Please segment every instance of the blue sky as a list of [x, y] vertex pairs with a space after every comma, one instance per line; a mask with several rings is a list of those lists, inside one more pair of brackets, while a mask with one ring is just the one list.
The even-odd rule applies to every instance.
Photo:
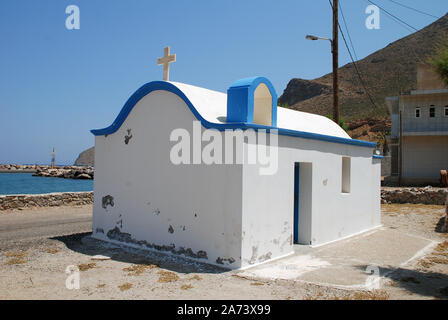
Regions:
[[[130, 95], [145, 82], [162, 79], [162, 67], [156, 65], [157, 58], [163, 55], [163, 46], [170, 45], [178, 60], [171, 67], [170, 79], [224, 92], [232, 82], [240, 78], [257, 75], [265, 76], [271, 80], [280, 96], [291, 77], [312, 79], [332, 71], [329, 43], [325, 41], [308, 41], [303, 38], [309, 33], [331, 37], [331, 10], [327, 0], [277, 0], [174, 0], [169, 2], [148, 0], [1, 0], [0, 5], [0, 151], [0, 163], [50, 163], [52, 146], [56, 148], [58, 164], [72, 164], [80, 152], [94, 144], [94, 137], [88, 130], [108, 126], [114, 119]], [[340, 0], [358, 57], [362, 58], [396, 40], [410, 34], [407, 30], [381, 13], [381, 29], [369, 30], [365, 27], [367, 0]], [[373, 0], [419, 30], [436, 19], [399, 6], [388, 0]], [[442, 16], [448, 12], [448, 0], [395, 0], [437, 16]], [[73, 4], [80, 8], [80, 30], [66, 30], [66, 7]], [[349, 63], [349, 57], [341, 41], [340, 66]]]

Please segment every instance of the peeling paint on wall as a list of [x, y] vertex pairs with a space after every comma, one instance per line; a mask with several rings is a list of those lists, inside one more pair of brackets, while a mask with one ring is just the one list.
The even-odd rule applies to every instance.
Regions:
[[252, 249], [252, 254], [251, 259], [247, 262], [250, 264], [254, 264], [256, 261], [258, 253], [258, 247], [253, 246]]
[[171, 224], [168, 229], [168, 232], [172, 234], [173, 232], [174, 234], [174, 229]]
[[259, 257], [258, 260], [259, 262], [263, 262], [267, 260], [271, 259], [272, 253], [270, 252], [267, 253]]
[[292, 235], [290, 235], [282, 244], [280, 247], [280, 248], [282, 251], [284, 247], [289, 244], [290, 245], [294, 244], [292, 243], [293, 239], [292, 240]]
[[107, 195], [102, 198], [102, 207], [105, 209], [107, 209], [108, 204], [109, 205], [113, 207], [114, 205], [114, 199], [111, 195]]
[[125, 139], [124, 141], [126, 145], [128, 144], [130, 140], [133, 136], [131, 133], [131, 129], [127, 129], [127, 136], [126, 134]]
[[231, 257], [229, 258], [223, 258], [219, 257], [216, 259], [216, 263], [219, 264], [223, 264], [221, 265], [227, 264], [231, 264], [235, 262], [235, 259]]
[[188, 257], [200, 259], [208, 259], [207, 252], [202, 250], [197, 251], [196, 253], [190, 248], [185, 249], [184, 247], [180, 247], [177, 251], [175, 244], [165, 245], [160, 245], [148, 242], [144, 240], [137, 240], [132, 237], [131, 234], [122, 232], [117, 226], [107, 232], [107, 238], [121, 242], [134, 244], [146, 247], [150, 249], [154, 249], [160, 251], [170, 252], [177, 255], [184, 255]]

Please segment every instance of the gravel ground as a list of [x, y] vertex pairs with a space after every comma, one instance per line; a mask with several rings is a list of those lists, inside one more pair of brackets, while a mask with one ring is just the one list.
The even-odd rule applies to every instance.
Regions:
[[[77, 226], [74, 234], [65, 230], [61, 234], [29, 238], [0, 241], [0, 299], [256, 299], [421, 299], [448, 298], [448, 245], [440, 245], [429, 255], [416, 262], [412, 265], [393, 273], [380, 290], [371, 292], [365, 291], [345, 290], [286, 280], [257, 280], [241, 277], [238, 271], [227, 271], [216, 267], [162, 254], [145, 252], [133, 249], [124, 249], [94, 240], [89, 237], [88, 226]], [[383, 226], [441, 242], [448, 241], [448, 236], [437, 231], [437, 225], [443, 215], [444, 208], [440, 206], [406, 205], [382, 205]], [[80, 288], [71, 290], [66, 288], [66, 269], [69, 265], [79, 267]], [[63, 207], [54, 210], [69, 212], [76, 210], [82, 212], [91, 212], [91, 205], [79, 208]], [[49, 209], [40, 208], [33, 210], [23, 210], [20, 214], [45, 212]], [[110, 260], [92, 260], [95, 255], [109, 256]], [[17, 214], [17, 212], [4, 212], [0, 215]]]

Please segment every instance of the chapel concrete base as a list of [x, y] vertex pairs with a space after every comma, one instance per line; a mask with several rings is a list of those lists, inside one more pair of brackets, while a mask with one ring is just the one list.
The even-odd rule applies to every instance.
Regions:
[[[251, 268], [238, 274], [251, 279], [278, 279], [293, 280], [321, 285], [337, 287], [347, 289], [375, 289], [375, 283], [382, 283], [395, 269], [405, 267], [417, 262], [421, 257], [430, 252], [437, 243], [431, 240], [403, 233], [383, 227], [343, 240], [318, 247], [295, 245], [295, 254], [286, 258]], [[371, 276], [379, 272], [379, 278]]]

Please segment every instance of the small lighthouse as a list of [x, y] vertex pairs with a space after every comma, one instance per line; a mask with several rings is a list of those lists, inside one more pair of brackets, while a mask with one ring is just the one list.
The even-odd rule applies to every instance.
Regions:
[[55, 157], [56, 153], [55, 152], [55, 148], [53, 147], [52, 155], [51, 164], [51, 168], [54, 169], [55, 167]]

